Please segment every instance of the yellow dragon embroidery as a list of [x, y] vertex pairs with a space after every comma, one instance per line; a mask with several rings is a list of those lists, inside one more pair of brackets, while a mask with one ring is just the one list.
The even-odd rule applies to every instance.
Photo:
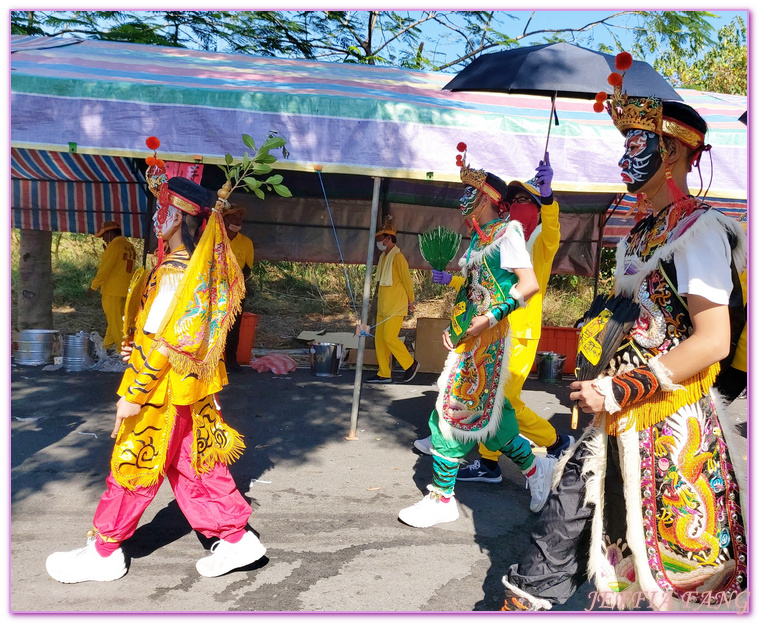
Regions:
[[704, 464], [708, 462], [713, 467], [713, 452], [700, 452], [702, 436], [701, 426], [697, 417], [687, 417], [685, 424], [687, 433], [683, 446], [677, 449], [678, 442], [673, 435], [663, 435], [656, 440], [655, 448], [657, 457], [664, 456], [669, 450], [675, 463], [669, 470], [665, 477], [662, 498], [662, 509], [658, 525], [659, 531], [662, 537], [693, 553], [693, 559], [704, 565], [714, 564], [720, 552], [719, 540], [716, 534], [715, 499], [708, 480], [702, 472]]

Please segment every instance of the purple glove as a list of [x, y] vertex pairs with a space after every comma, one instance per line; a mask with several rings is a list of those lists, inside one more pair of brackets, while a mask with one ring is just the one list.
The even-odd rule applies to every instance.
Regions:
[[536, 170], [535, 179], [539, 188], [541, 197], [550, 197], [552, 193], [551, 184], [553, 176], [553, 171], [550, 165], [548, 151], [545, 154], [545, 161], [541, 160]]
[[452, 275], [445, 271], [432, 270], [432, 281], [439, 284], [448, 285], [451, 281]]

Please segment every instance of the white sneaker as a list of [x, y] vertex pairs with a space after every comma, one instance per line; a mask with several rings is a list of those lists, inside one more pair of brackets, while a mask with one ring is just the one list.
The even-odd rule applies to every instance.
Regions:
[[211, 546], [211, 555], [200, 559], [196, 564], [197, 571], [204, 577], [216, 577], [238, 568], [246, 566], [260, 559], [266, 553], [266, 549], [252, 532], [246, 531], [241, 540], [236, 543], [230, 543], [221, 539]]
[[50, 555], [46, 561], [46, 570], [52, 578], [62, 583], [76, 583], [88, 581], [112, 581], [120, 578], [126, 574], [127, 570], [123, 553], [120, 547], [107, 557], [102, 557], [95, 548], [95, 538], [90, 537], [85, 547], [67, 552], [57, 552]]
[[531, 495], [530, 510], [537, 513], [544, 507], [548, 499], [551, 489], [554, 469], [557, 463], [557, 459], [549, 456], [541, 457], [536, 456], [534, 464], [536, 469], [532, 476], [527, 477], [526, 487], [530, 490]]
[[431, 435], [423, 439], [418, 439], [414, 441], [414, 447], [419, 451], [427, 455], [432, 455], [432, 448]]
[[413, 527], [422, 528], [430, 527], [439, 523], [455, 521], [459, 516], [458, 506], [455, 498], [451, 497], [448, 502], [443, 502], [437, 493], [432, 492], [427, 495], [419, 502], [400, 511], [398, 517], [401, 521]]

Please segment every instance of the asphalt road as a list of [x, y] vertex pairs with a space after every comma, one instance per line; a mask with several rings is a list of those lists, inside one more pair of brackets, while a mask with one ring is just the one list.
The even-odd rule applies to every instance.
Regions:
[[[194, 566], [209, 544], [191, 529], [178, 508], [166, 483], [144, 516], [135, 535], [123, 545], [130, 569], [125, 577], [112, 583], [60, 584], [47, 576], [44, 563], [50, 552], [82, 547], [107, 474], [119, 373], [70, 373], [13, 365], [11, 369], [11, 530], [10, 611], [19, 613], [320, 612], [449, 612], [498, 611], [503, 603], [502, 575], [526, 546], [535, 516], [528, 510], [529, 496], [518, 468], [502, 457], [502, 484], [462, 483], [455, 489], [462, 516], [456, 521], [420, 531], [397, 521], [398, 510], [421, 499], [431, 478], [431, 459], [412, 450], [413, 440], [429, 433], [426, 423], [436, 395], [435, 375], [419, 375], [411, 383], [363, 387], [357, 441], [348, 441], [354, 372], [348, 369], [335, 378], [314, 377], [304, 368], [283, 377], [248, 370], [234, 375], [220, 397], [226, 420], [246, 437], [247, 450], [230, 470], [254, 510], [249, 522], [268, 549], [266, 557], [250, 567], [213, 579], [199, 577]], [[557, 385], [528, 380], [525, 390], [526, 402], [563, 431], [569, 430], [568, 377]], [[589, 583], [557, 611], [581, 611], [590, 604]], [[746, 423], [746, 399], [739, 399], [730, 410], [736, 421]]]

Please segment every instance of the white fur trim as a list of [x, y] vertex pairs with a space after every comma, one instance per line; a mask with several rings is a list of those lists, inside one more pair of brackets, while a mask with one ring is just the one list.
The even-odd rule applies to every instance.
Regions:
[[634, 275], [624, 275], [624, 257], [627, 246], [624, 238], [617, 244], [616, 261], [616, 269], [614, 279], [614, 294], [622, 294], [637, 299], [637, 293], [641, 284], [648, 274], [658, 267], [659, 263], [668, 259], [677, 251], [681, 250], [690, 243], [691, 239], [703, 229], [711, 229], [720, 224], [726, 231], [733, 233], [738, 241], [738, 246], [732, 251], [732, 258], [739, 273], [745, 269], [747, 258], [747, 246], [745, 233], [739, 224], [733, 219], [722, 214], [717, 210], [712, 208], [698, 218], [694, 224], [683, 234], [677, 240], [659, 247], [654, 253], [639, 269]]
[[511, 584], [507, 581], [506, 576], [503, 576], [502, 581], [505, 587], [511, 591], [516, 595], [526, 600], [537, 609], [547, 610], [551, 610], [552, 604], [547, 600], [535, 597]]
[[604, 398], [604, 408], [607, 413], [612, 414], [621, 411], [621, 408], [614, 397], [613, 393], [612, 384], [613, 377], [608, 376], [598, 379], [593, 382], [593, 386]]
[[499, 381], [496, 390], [497, 394], [491, 412], [491, 418], [486, 427], [478, 431], [464, 431], [451, 426], [442, 416], [442, 410], [445, 391], [448, 379], [461, 354], [451, 350], [448, 356], [443, 371], [438, 379], [438, 387], [439, 391], [436, 403], [436, 407], [439, 419], [438, 425], [441, 432], [446, 439], [467, 442], [471, 441], [480, 442], [486, 440], [491, 437], [493, 432], [497, 430], [501, 420], [503, 404], [505, 399], [504, 388], [511, 375], [508, 369], [509, 355], [511, 351], [511, 345], [512, 335], [510, 328], [504, 344], [504, 355], [501, 367]]
[[516, 221], [509, 221], [507, 225], [501, 229], [496, 238], [490, 244], [479, 251], [475, 252], [470, 255], [466, 254], [459, 260], [462, 276], [466, 277], [467, 270], [471, 267], [482, 262], [485, 255], [499, 251], [501, 246], [505, 240], [508, 233], [517, 229], [523, 238], [523, 229], [521, 224]]
[[[593, 513], [591, 523], [591, 536], [588, 561], [588, 579], [595, 582], [598, 587], [600, 575], [605, 571], [608, 576], [612, 571], [606, 557], [606, 549], [603, 534], [604, 484], [607, 460], [606, 445], [607, 435], [603, 427], [599, 428], [589, 427], [582, 437], [582, 443], [586, 445], [589, 452], [583, 462], [581, 474], [585, 477], [585, 505], [594, 504]], [[599, 587], [599, 591], [606, 592], [606, 587]]]
[[724, 401], [716, 390], [712, 388], [710, 395], [716, 407], [716, 413], [734, 470], [736, 479], [739, 489], [740, 502], [745, 521], [749, 511], [748, 498], [747, 466], [748, 458], [748, 440], [742, 437], [736, 425], [732, 424], [726, 416], [727, 408]]
[[685, 390], [683, 386], [672, 382], [672, 372], [659, 361], [661, 355], [657, 355], [647, 361], [647, 365], [658, 381], [661, 390], [667, 391]]
[[508, 295], [515, 299], [518, 303], [520, 308], [525, 308], [526, 304], [525, 300], [523, 296], [516, 287], [516, 284], [511, 287]]

